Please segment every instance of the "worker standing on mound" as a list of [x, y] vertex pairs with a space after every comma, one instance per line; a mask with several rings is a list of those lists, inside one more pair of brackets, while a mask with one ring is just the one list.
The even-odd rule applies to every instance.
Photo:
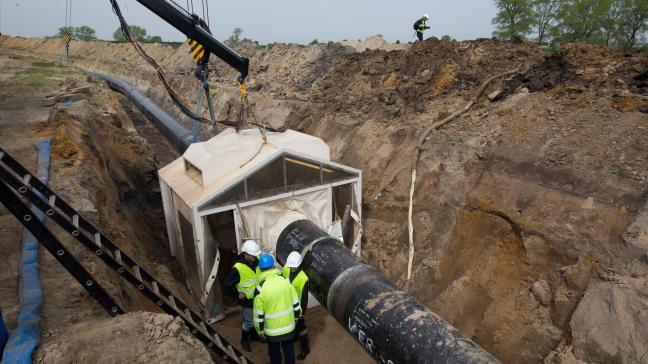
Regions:
[[250, 341], [260, 340], [254, 329], [253, 314], [253, 305], [254, 291], [261, 273], [258, 264], [258, 257], [261, 252], [257, 243], [251, 240], [247, 240], [243, 245], [237, 261], [230, 272], [225, 276], [224, 283], [225, 293], [237, 300], [241, 308], [242, 322], [242, 334], [240, 344], [245, 351], [251, 352]]
[[419, 41], [423, 41], [423, 34], [424, 30], [429, 29], [431, 28], [427, 26], [426, 25], [427, 20], [429, 20], [429, 16], [428, 14], [424, 14], [422, 18], [419, 19], [415, 22], [413, 26], [415, 31], [416, 31], [416, 35]]
[[304, 360], [310, 352], [308, 334], [305, 323], [305, 315], [308, 303], [309, 280], [307, 275], [300, 267], [302, 262], [302, 258], [299, 252], [293, 251], [288, 255], [285, 266], [283, 270], [283, 276], [289, 280], [295, 289], [299, 300], [301, 311], [301, 315], [298, 320], [296, 326], [296, 332], [300, 341], [301, 351], [297, 358], [299, 360]]
[[260, 283], [255, 290], [254, 305], [254, 322], [255, 328], [260, 335], [265, 336], [268, 347], [268, 352], [271, 364], [282, 364], [282, 350], [283, 352], [283, 363], [288, 364], [295, 363], [293, 344], [295, 329], [295, 323], [301, 315], [299, 301], [295, 290], [288, 280], [281, 276], [279, 271], [274, 268], [274, 258], [268, 254], [263, 254], [258, 262], [261, 272]]

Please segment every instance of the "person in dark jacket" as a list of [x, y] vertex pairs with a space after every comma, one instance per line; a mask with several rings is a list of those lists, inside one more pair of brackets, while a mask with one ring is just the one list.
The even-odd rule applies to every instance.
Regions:
[[243, 245], [237, 261], [230, 272], [224, 277], [224, 290], [227, 295], [237, 300], [241, 307], [242, 325], [241, 345], [244, 350], [251, 352], [250, 341], [260, 340], [254, 328], [253, 317], [253, 308], [254, 290], [258, 283], [258, 278], [261, 273], [258, 264], [258, 257], [261, 252], [257, 243], [251, 240], [247, 240]]
[[431, 28], [427, 26], [426, 25], [427, 20], [429, 20], [429, 16], [428, 14], [424, 14], [424, 16], [416, 21], [413, 26], [414, 30], [416, 31], [416, 35], [419, 41], [423, 41], [423, 34], [424, 30], [429, 29]]

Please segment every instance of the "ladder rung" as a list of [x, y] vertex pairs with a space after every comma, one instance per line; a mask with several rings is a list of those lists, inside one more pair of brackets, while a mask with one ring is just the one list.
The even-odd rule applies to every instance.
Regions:
[[95, 244], [99, 247], [101, 247], [101, 234], [97, 232], [97, 233], [94, 234]]
[[158, 296], [160, 296], [161, 295], [159, 289], [157, 281], [155, 281], [155, 280], [151, 282], [151, 285], [153, 289], [153, 292]]
[[23, 183], [27, 186], [31, 185], [30, 184], [31, 176], [32, 178], [31, 174], [25, 174], [27, 175], [23, 176]]
[[48, 202], [51, 207], [55, 207], [56, 197], [57, 196], [53, 194], [49, 196]]
[[204, 321], [201, 321], [199, 324], [200, 328], [201, 327], [203, 334], [209, 337], [209, 333], [206, 326]]
[[227, 348], [229, 352], [229, 355], [233, 358], [235, 358], [238, 362], [238, 357], [233, 349], [232, 345], [228, 345]]
[[142, 279], [140, 271], [140, 267], [136, 265], [135, 264], [132, 268], [133, 271], [136, 278], [141, 282], [142, 282]]
[[191, 314], [191, 312], [187, 307], [184, 311], [184, 314], [188, 317], [186, 318], [192, 322], [194, 322], [193, 318]]
[[73, 215], [72, 220], [73, 225], [78, 229], [79, 227], [79, 216], [80, 215], [77, 214]]
[[121, 251], [118, 249], [117, 248], [114, 252], [114, 256], [116, 261], [122, 266], [123, 266], [123, 264], [121, 256]]
[[224, 347], [221, 340], [219, 335], [216, 332], [212, 337], [213, 339], [220, 348], [224, 348]]
[[168, 298], [168, 299], [170, 306], [176, 310], [176, 312], [179, 312], [176, 304], [175, 299], [173, 295], [170, 295]]

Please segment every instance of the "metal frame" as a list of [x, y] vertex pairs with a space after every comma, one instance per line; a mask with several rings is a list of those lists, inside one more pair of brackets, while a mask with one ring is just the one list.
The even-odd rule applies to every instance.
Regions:
[[217, 40], [207, 31], [200, 26], [200, 20], [197, 16], [191, 17], [181, 12], [175, 6], [164, 0], [136, 0], [141, 4], [191, 39], [196, 41], [203, 46], [209, 51], [241, 73], [241, 81], [248, 76], [249, 59], [241, 56], [225, 45]]
[[[362, 171], [357, 169], [333, 162], [321, 160], [295, 151], [291, 149], [281, 148], [275, 153], [270, 155], [256, 165], [226, 185], [222, 186], [213, 194], [207, 197], [203, 197], [193, 204], [198, 209], [213, 200], [219, 197], [240, 183], [252, 176], [257, 171], [267, 166], [279, 158], [286, 156], [290, 156], [302, 159], [317, 165], [326, 166], [342, 170], [359, 176], [347, 179], [348, 180], [357, 178], [361, 178]], [[332, 183], [339, 183], [340, 181]]]
[[240, 363], [249, 363], [244, 355], [225, 340], [215, 329], [208, 325], [200, 315], [194, 312], [180, 299], [139, 265], [68, 204], [28, 171], [0, 147], [0, 160], [20, 178], [16, 177], [0, 164], [0, 200], [39, 240], [83, 287], [112, 315], [123, 312], [112, 299], [78, 262], [61, 244], [57, 245], [57, 240], [38, 219], [33, 218], [31, 212], [11, 190], [18, 192], [38, 209], [43, 212], [45, 217], [50, 218], [119, 275], [164, 311], [173, 316], [179, 316], [189, 328], [190, 332], [203, 343], [223, 362]]
[[[199, 282], [204, 291], [198, 294], [204, 303], [216, 278], [214, 272], [217, 272], [220, 261], [220, 257], [218, 253], [211, 268], [206, 267], [205, 253], [206, 249], [204, 238], [205, 230], [202, 219], [206, 216], [229, 211], [233, 211], [237, 248], [245, 237], [243, 231], [243, 222], [238, 209], [256, 205], [285, 199], [325, 190], [327, 195], [325, 220], [328, 224], [332, 224], [331, 204], [332, 188], [343, 185], [352, 184], [351, 205], [361, 217], [361, 210], [362, 171], [354, 168], [337, 163], [323, 160], [286, 148], [282, 148], [268, 156], [244, 173], [208, 196], [204, 196], [191, 206], [185, 204], [183, 208], [189, 209], [192, 216], [188, 219], [191, 223], [194, 236], [195, 255], [198, 266]], [[199, 210], [204, 206], [241, 183], [244, 184], [245, 193], [247, 197], [247, 180], [261, 169], [284, 157], [294, 158], [310, 163], [319, 168], [320, 172], [320, 185], [304, 188], [247, 201], [241, 201], [237, 203], [230, 203], [205, 210]], [[323, 183], [322, 170], [327, 167], [355, 175], [354, 177], [327, 183]], [[172, 201], [174, 205], [174, 217], [177, 226], [177, 216], [180, 212], [181, 206], [177, 206], [176, 202]], [[283, 177], [285, 187], [287, 184], [287, 176], [284, 168]], [[178, 237], [178, 250], [182, 249], [181, 237]], [[360, 248], [355, 253], [360, 255]], [[248, 233], [254, 235], [254, 231]], [[168, 229], [170, 234], [172, 229]], [[184, 261], [188, 261], [185, 256]]]

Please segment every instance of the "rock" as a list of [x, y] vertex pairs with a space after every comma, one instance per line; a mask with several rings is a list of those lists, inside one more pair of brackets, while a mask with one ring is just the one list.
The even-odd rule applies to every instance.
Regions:
[[648, 352], [648, 305], [648, 279], [640, 278], [621, 277], [618, 282], [597, 282], [589, 287], [574, 314], [570, 326], [572, 331], [574, 351], [576, 357], [589, 363], [641, 363], [647, 358], [643, 355]]
[[576, 358], [573, 352], [573, 347], [572, 347], [563, 343], [554, 351], [553, 351], [544, 359], [543, 364], [584, 364], [586, 363]]
[[501, 89], [499, 89], [489, 94], [488, 97], [491, 101], [496, 101], [498, 98], [499, 100], [500, 95], [502, 95], [503, 90]]
[[542, 305], [547, 306], [551, 303], [551, 293], [549, 285], [546, 280], [539, 280], [532, 285], [531, 289], [535, 297]]
[[611, 73], [615, 71], [616, 70], [614, 66], [610, 65], [605, 66], [602, 70], [605, 73]]
[[546, 264], [550, 258], [550, 244], [544, 239], [536, 235], [530, 235], [528, 236], [524, 236], [523, 243], [527, 257], [528, 262], [531, 264]]
[[639, 213], [637, 217], [630, 227], [626, 231], [623, 236], [624, 241], [628, 244], [640, 249], [641, 249], [648, 254], [648, 203], [646, 203]]
[[[130, 312], [113, 318], [86, 321], [68, 326], [54, 335], [44, 338], [34, 356], [34, 363], [60, 363], [69, 362], [114, 363], [146, 362], [159, 363], [212, 363], [211, 357], [205, 346], [189, 334], [188, 328], [180, 326], [179, 319], [169, 315], [144, 312]], [[174, 327], [170, 333], [165, 327], [170, 321]]]

